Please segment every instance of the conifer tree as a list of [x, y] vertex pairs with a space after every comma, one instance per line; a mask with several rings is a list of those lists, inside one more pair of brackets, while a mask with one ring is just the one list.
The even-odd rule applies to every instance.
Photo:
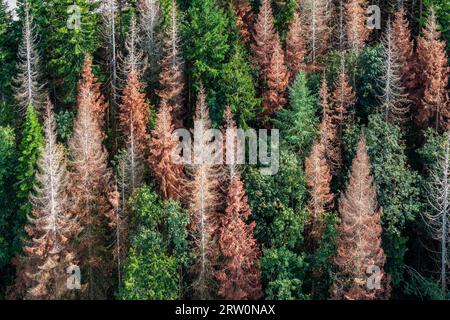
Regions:
[[286, 102], [285, 93], [288, 86], [289, 75], [284, 60], [284, 54], [282, 50], [278, 36], [275, 36], [276, 39], [273, 44], [274, 46], [271, 60], [266, 72], [267, 84], [267, 88], [264, 94], [262, 108], [263, 106], [263, 113], [265, 125], [269, 124], [272, 115], [283, 108]]
[[260, 106], [260, 99], [257, 98], [256, 85], [252, 76], [252, 70], [250, 65], [246, 60], [246, 55], [243, 46], [237, 43], [234, 46], [232, 55], [229, 62], [225, 65], [222, 72], [223, 88], [227, 104], [231, 109], [237, 120], [239, 125], [244, 128], [251, 126], [255, 119], [258, 107]]
[[253, 64], [257, 66], [260, 72], [260, 76], [264, 81], [266, 78], [266, 73], [271, 63], [274, 50], [274, 43], [276, 41], [276, 31], [274, 27], [274, 22], [271, 4], [269, 0], [262, 0], [257, 18], [255, 23], [253, 36], [254, 40], [254, 44], [252, 45], [253, 53]]
[[306, 0], [301, 2], [301, 16], [304, 26], [304, 31], [307, 47], [307, 65], [308, 69], [313, 71], [321, 68], [321, 62], [323, 55], [327, 52], [329, 45], [329, 40], [331, 36], [330, 27], [328, 26], [330, 17], [328, 7], [328, 2], [324, 0]]
[[250, 4], [248, 0], [232, 0], [233, 9], [236, 16], [236, 25], [240, 32], [243, 41], [245, 45], [249, 46], [252, 40], [252, 35], [254, 31], [254, 15]]
[[336, 78], [334, 84], [334, 90], [331, 94], [332, 105], [332, 109], [333, 117], [339, 128], [342, 134], [343, 123], [347, 120], [348, 116], [354, 113], [352, 109], [356, 102], [356, 95], [352, 87], [349, 82], [349, 79], [346, 73], [343, 63], [339, 74]]
[[172, 123], [172, 107], [163, 99], [158, 113], [155, 128], [152, 133], [152, 137], [149, 146], [150, 153], [149, 156], [149, 162], [157, 181], [158, 188], [161, 194], [163, 199], [172, 199], [177, 200], [181, 198], [184, 184], [183, 171], [183, 167], [181, 164], [175, 163], [175, 154], [178, 143], [176, 139], [173, 135], [174, 127]]
[[117, 112], [119, 95], [118, 92], [119, 87], [118, 68], [118, 47], [119, 47], [116, 35], [117, 31], [116, 24], [116, 14], [118, 5], [117, 0], [104, 0], [101, 4], [101, 13], [103, 22], [102, 35], [104, 39], [104, 44], [106, 60], [107, 75], [107, 87], [108, 101], [110, 108], [110, 118], [113, 125], [113, 131], [116, 131], [116, 121], [115, 120]]
[[417, 58], [414, 51], [414, 44], [412, 39], [408, 21], [406, 15], [405, 9], [403, 6], [395, 13], [395, 17], [392, 23], [392, 34], [395, 35], [392, 39], [392, 44], [395, 51], [398, 52], [397, 60], [400, 67], [401, 81], [402, 86], [407, 90], [408, 98], [411, 102], [417, 103], [418, 95], [417, 91], [419, 91], [417, 87], [419, 81], [417, 71]]
[[331, 95], [329, 91], [328, 84], [325, 75], [322, 80], [321, 87], [319, 91], [320, 101], [320, 105], [322, 109], [322, 121], [320, 125], [320, 138], [321, 142], [324, 147], [326, 157], [332, 173], [334, 174], [339, 168], [342, 162], [342, 158], [341, 145], [338, 139], [338, 127], [333, 118]]
[[12, 228], [10, 218], [12, 213], [16, 211], [14, 200], [15, 196], [15, 191], [13, 187], [15, 181], [14, 170], [14, 166], [17, 156], [16, 151], [14, 130], [10, 127], [0, 127], [0, 267], [3, 271], [4, 266], [10, 263], [11, 257], [13, 254], [11, 246]]
[[219, 248], [225, 260], [215, 275], [219, 283], [219, 296], [225, 299], [238, 300], [247, 299], [254, 300], [262, 297], [262, 290], [260, 280], [260, 272], [257, 262], [260, 255], [260, 251], [257, 243], [253, 236], [253, 230], [255, 226], [255, 221], [250, 224], [246, 224], [246, 220], [251, 216], [251, 209], [248, 203], [243, 182], [241, 181], [239, 172], [235, 172], [230, 181], [227, 198], [227, 207], [224, 215], [221, 216], [218, 236]]
[[90, 69], [85, 67], [85, 73], [79, 85], [78, 104], [77, 114], [74, 125], [73, 135], [69, 142], [70, 160], [70, 180], [69, 193], [71, 204], [70, 210], [78, 220], [82, 230], [75, 244], [75, 249], [79, 258], [83, 277], [86, 281], [87, 287], [84, 293], [90, 299], [104, 298], [108, 284], [108, 278], [111, 268], [108, 262], [109, 253], [107, 247], [111, 242], [107, 226], [115, 227], [116, 218], [113, 205], [110, 201], [111, 195], [114, 191], [112, 184], [112, 174], [107, 165], [107, 153], [103, 145], [104, 135], [100, 128], [99, 119], [104, 116], [99, 109], [98, 99], [101, 95], [96, 86], [88, 84], [92, 78], [89, 74]]
[[342, 137], [345, 124], [350, 114], [352, 114], [352, 108], [356, 101], [356, 96], [349, 82], [347, 74], [346, 74], [343, 65], [340, 73], [335, 80], [334, 85], [334, 90], [331, 94], [332, 108], [332, 121], [335, 126], [336, 133], [334, 135], [334, 141], [333, 146], [337, 149], [332, 152], [327, 152], [332, 164], [335, 168], [334, 173], [342, 166]]
[[39, 158], [34, 191], [31, 197], [31, 202], [33, 206], [33, 211], [28, 220], [26, 230], [30, 239], [24, 248], [25, 256], [22, 262], [24, 266], [24, 273], [28, 281], [25, 298], [38, 299], [60, 299], [67, 296], [67, 282], [66, 269], [74, 263], [75, 256], [70, 246], [70, 242], [79, 230], [79, 226], [69, 210], [69, 203], [67, 193], [67, 186], [68, 178], [63, 147], [56, 142], [56, 128], [51, 104], [48, 100], [45, 112], [44, 130], [45, 134], [45, 145]]
[[164, 40], [164, 56], [161, 62], [162, 72], [161, 70], [159, 82], [162, 89], [156, 92], [160, 98], [166, 100], [167, 104], [173, 107], [173, 120], [176, 128], [182, 127], [183, 121], [183, 116], [185, 115], [183, 89], [184, 91], [183, 64], [180, 49], [180, 40], [178, 15], [178, 11], [175, 0], [172, 0], [171, 11], [171, 16], [170, 27]]
[[308, 237], [310, 238], [310, 242], [317, 244], [322, 238], [325, 227], [325, 214], [333, 208], [333, 201], [334, 197], [330, 187], [332, 177], [329, 165], [326, 158], [325, 148], [320, 141], [315, 143], [309, 156], [305, 161], [305, 173], [306, 179], [309, 189], [309, 200], [308, 204], [309, 220], [309, 226], [307, 227]]
[[382, 82], [382, 95], [380, 96], [381, 106], [381, 111], [385, 120], [393, 124], [404, 126], [408, 120], [409, 114], [409, 109], [407, 93], [402, 81], [401, 66], [399, 60], [400, 53], [394, 43], [394, 38], [399, 36], [393, 33], [393, 27], [390, 22], [390, 20], [388, 20], [387, 30], [383, 40], [384, 53], [383, 72], [381, 80]]
[[385, 268], [391, 277], [391, 285], [395, 291], [400, 290], [404, 274], [405, 255], [407, 248], [408, 223], [416, 220], [421, 209], [420, 200], [420, 179], [417, 172], [411, 169], [406, 155], [405, 146], [401, 141], [402, 135], [399, 128], [384, 121], [381, 115], [375, 114], [370, 116], [366, 133], [369, 155], [371, 160], [372, 170], [376, 185], [379, 204], [383, 207], [382, 223], [383, 229], [383, 247], [388, 258]]
[[91, 96], [89, 97], [91, 105], [90, 108], [92, 112], [94, 118], [98, 123], [101, 129], [103, 127], [105, 120], [105, 112], [108, 107], [108, 105], [104, 97], [101, 93], [101, 84], [93, 73], [93, 63], [91, 55], [86, 55], [84, 63], [82, 69], [82, 73], [81, 78], [78, 84], [78, 88], [79, 92], [88, 92]]
[[[46, 41], [43, 45], [46, 51], [45, 56], [48, 62], [49, 89], [56, 101], [65, 106], [72, 105], [76, 102], [77, 90], [77, 82], [82, 71], [82, 68], [86, 54], [94, 53], [98, 46], [98, 40], [96, 32], [98, 20], [98, 13], [97, 7], [98, 3], [86, 0], [75, 0], [69, 3], [77, 7], [72, 7], [71, 15], [67, 14], [68, 6], [66, 0], [47, 0], [45, 13], [46, 11], [47, 22], [45, 26], [47, 33]], [[60, 18], [69, 16], [67, 20]]]
[[2, 72], [0, 75], [0, 106], [2, 113], [6, 111], [7, 103], [10, 99], [10, 89], [12, 74], [12, 70], [14, 67], [14, 63], [11, 62], [15, 57], [15, 48], [9, 43], [9, 39], [8, 34], [10, 34], [12, 23], [13, 22], [11, 13], [9, 12], [7, 3], [5, 0], [1, 0], [0, 3], [0, 62], [2, 66]]
[[214, 268], [217, 262], [218, 248], [214, 238], [217, 231], [219, 202], [220, 198], [218, 193], [222, 172], [219, 167], [211, 164], [209, 159], [212, 145], [212, 136], [206, 131], [212, 127], [208, 109], [206, 104], [204, 91], [201, 87], [198, 97], [197, 106], [194, 120], [198, 134], [197, 136], [200, 141], [196, 141], [197, 147], [194, 151], [194, 165], [190, 168], [192, 180], [187, 185], [189, 192], [188, 198], [190, 215], [190, 229], [194, 239], [192, 244], [195, 257], [195, 262], [191, 268], [191, 272], [193, 279], [193, 296], [199, 299], [210, 299], [214, 297], [216, 290], [216, 284], [214, 280]]
[[118, 57], [120, 64], [121, 75], [126, 79], [131, 72], [136, 72], [140, 76], [142, 76], [147, 66], [144, 56], [144, 52], [139, 48], [142, 42], [142, 38], [139, 31], [135, 15], [132, 15], [129, 30], [126, 37], [125, 46], [125, 53], [121, 54], [119, 53]]
[[31, 214], [32, 207], [29, 201], [29, 195], [36, 183], [36, 178], [37, 162], [40, 155], [43, 144], [42, 130], [36, 113], [32, 105], [28, 105], [22, 132], [22, 139], [19, 146], [19, 152], [20, 154], [16, 170], [16, 174], [18, 183], [18, 189], [16, 194], [19, 207], [19, 213], [16, 218], [15, 221], [16, 234], [15, 245], [17, 249], [22, 246], [23, 228], [26, 221], [26, 217]]
[[295, 80], [297, 75], [299, 71], [305, 70], [305, 61], [304, 61], [306, 54], [306, 45], [303, 32], [304, 32], [301, 23], [299, 14], [295, 12], [293, 21], [290, 26], [288, 32], [286, 36], [286, 62], [289, 72], [290, 79], [291, 81]]
[[[339, 211], [341, 219], [339, 230], [338, 252], [335, 261], [338, 271], [332, 290], [333, 299], [363, 300], [382, 299], [388, 299], [390, 294], [389, 277], [382, 269], [387, 259], [381, 246], [381, 235], [382, 231], [380, 217], [382, 209], [378, 207], [376, 190], [371, 172], [371, 166], [367, 152], [365, 136], [362, 134], [358, 145], [356, 158], [354, 158], [347, 188], [339, 202]], [[375, 281], [379, 283], [379, 288], [375, 283], [373, 289], [367, 288], [368, 278], [373, 269], [378, 271]]]
[[346, 25], [345, 25], [347, 45], [348, 49], [358, 52], [364, 47], [367, 40], [368, 40], [369, 34], [370, 29], [367, 28], [366, 23], [366, 18], [365, 13], [366, 9], [362, 0], [349, 0], [345, 5], [345, 18]]
[[18, 73], [15, 79], [16, 84], [15, 93], [15, 97], [18, 103], [18, 112], [20, 115], [24, 115], [29, 105], [33, 105], [38, 112], [41, 111], [44, 106], [44, 97], [42, 81], [42, 75], [40, 72], [40, 56], [37, 49], [37, 39], [28, 2], [26, 2], [25, 9], [25, 14], [22, 35], [22, 41], [19, 48], [18, 59], [19, 61], [17, 67]]
[[128, 76], [127, 84], [123, 92], [122, 104], [120, 106], [119, 122], [121, 130], [125, 137], [133, 137], [136, 150], [142, 153], [144, 152], [149, 138], [147, 132], [147, 127], [149, 120], [150, 110], [150, 106], [145, 100], [145, 93], [142, 93], [142, 85], [139, 79], [139, 76], [137, 72], [131, 72]]
[[448, 268], [450, 231], [450, 204], [449, 200], [450, 192], [450, 133], [445, 133], [445, 140], [442, 152], [438, 153], [435, 164], [429, 166], [430, 172], [430, 182], [427, 189], [429, 195], [427, 195], [431, 210], [423, 212], [422, 215], [427, 223], [426, 224], [433, 239], [439, 242], [438, 260], [440, 265], [439, 269], [440, 277], [440, 286], [443, 294], [445, 295], [447, 291], [448, 281]]
[[417, 117], [417, 121], [422, 127], [432, 126], [436, 129], [442, 130], [446, 130], [448, 125], [449, 111], [450, 105], [448, 102], [448, 94], [447, 90], [449, 70], [444, 41], [439, 40], [441, 32], [439, 32], [434, 11], [433, 9], [423, 30], [423, 35], [418, 38], [417, 45], [417, 52], [419, 63], [421, 84], [423, 87], [423, 91]]
[[276, 118], [273, 122], [276, 128], [282, 129], [282, 135], [283, 139], [287, 144], [289, 148], [299, 155], [302, 160], [309, 154], [310, 148], [316, 135], [318, 121], [317, 114], [316, 100], [308, 88], [305, 71], [300, 71], [289, 90], [290, 107], [279, 111]]
[[161, 41], [161, 36], [159, 32], [161, 24], [161, 4], [160, 0], [139, 0], [138, 3], [139, 20], [143, 34], [143, 47], [146, 57], [148, 66], [146, 78], [151, 88], [155, 88], [157, 84], [160, 70], [158, 62], [160, 61], [162, 52]]
[[193, 86], [188, 89], [189, 95], [187, 98], [191, 103], [192, 110], [194, 108], [193, 103], [195, 100], [195, 96], [199, 91], [201, 84], [205, 86], [211, 117], [212, 123], [220, 123], [222, 120], [223, 111], [225, 107], [223, 76], [224, 66], [229, 60], [231, 43], [230, 45], [231, 35], [230, 29], [232, 25], [228, 12], [223, 9], [216, 0], [193, 0], [187, 12], [186, 22], [183, 29], [183, 38], [187, 40], [184, 45], [184, 51], [187, 68], [192, 80], [188, 82]]

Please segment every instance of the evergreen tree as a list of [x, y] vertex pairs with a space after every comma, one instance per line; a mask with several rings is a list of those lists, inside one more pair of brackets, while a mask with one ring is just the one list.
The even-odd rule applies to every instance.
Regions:
[[[98, 45], [96, 30], [98, 22], [97, 3], [86, 0], [47, 0], [45, 7], [45, 14], [47, 18], [45, 28], [47, 29], [48, 35], [43, 45], [46, 51], [44, 56], [48, 63], [49, 88], [52, 95], [56, 101], [66, 106], [74, 104], [76, 100], [76, 90], [77, 82], [81, 74], [86, 54], [91, 54], [97, 49]], [[74, 5], [78, 7], [72, 7], [74, 11], [69, 16], [69, 24], [67, 19], [61, 19], [61, 17], [67, 17], [68, 6]], [[80, 14], [79, 19], [77, 17], [78, 9]]]
[[17, 48], [17, 40], [13, 22], [12, 16], [8, 9], [7, 2], [4, 0], [0, 0], [0, 63], [2, 67], [2, 71], [0, 74], [0, 125], [4, 125], [11, 124], [16, 115], [13, 108], [12, 93], [11, 86], [15, 69], [15, 61]]
[[256, 221], [255, 237], [264, 250], [261, 262], [262, 282], [266, 299], [302, 299], [306, 297], [303, 292], [304, 275], [307, 269], [305, 261], [305, 255], [301, 251], [304, 242], [302, 234], [306, 221], [307, 214], [303, 209], [305, 205], [307, 192], [305, 180], [301, 165], [297, 156], [293, 153], [282, 149], [280, 156], [280, 170], [276, 176], [264, 176], [258, 168], [248, 168], [245, 174], [246, 186], [249, 203], [252, 209], [252, 220]]
[[[11, 237], [13, 236], [13, 232], [11, 232], [11, 219], [15, 209], [14, 202], [15, 195], [13, 186], [14, 182], [14, 166], [16, 158], [15, 136], [12, 127], [0, 127], [0, 206], [0, 269], [2, 270], [9, 263], [13, 253], [11, 245]], [[0, 282], [2, 285], [6, 279], [2, 278]]]
[[[189, 92], [198, 93], [202, 82], [205, 88], [211, 113], [212, 122], [216, 123], [221, 119], [225, 106], [222, 93], [223, 88], [222, 73], [230, 51], [229, 36], [229, 30], [232, 22], [223, 9], [218, 6], [216, 0], [193, 0], [188, 10], [183, 34], [186, 40], [184, 52], [186, 58], [187, 68], [192, 79], [192, 87]], [[190, 96], [188, 101], [195, 101], [194, 96]]]
[[284, 140], [289, 148], [291, 149], [303, 159], [309, 152], [310, 147], [317, 133], [317, 126], [318, 122], [316, 100], [308, 88], [305, 74], [302, 70], [297, 76], [289, 91], [290, 109], [283, 109], [277, 113], [277, 117], [274, 121], [275, 127], [281, 130]]
[[[405, 151], [405, 147], [401, 142], [401, 134], [399, 128], [384, 121], [380, 115], [372, 115], [369, 119], [369, 123], [366, 131], [368, 151], [372, 164], [372, 169], [379, 202], [383, 209], [382, 219], [384, 248], [387, 256], [386, 270], [391, 276], [394, 295], [399, 295], [404, 275], [404, 260], [407, 249], [406, 244], [407, 240], [407, 225], [416, 219], [421, 209], [421, 202], [419, 198], [421, 180], [417, 173], [409, 167]], [[346, 143], [351, 151], [346, 156], [350, 157], [354, 155], [354, 138], [352, 143]], [[352, 135], [358, 135], [358, 129]]]
[[222, 73], [224, 90], [227, 106], [229, 106], [235, 116], [240, 127], [246, 128], [255, 123], [255, 115], [259, 109], [260, 101], [257, 97], [255, 85], [251, 72], [250, 66], [246, 60], [243, 48], [238, 44], [234, 44], [234, 52], [228, 63], [224, 67]]
[[19, 147], [19, 151], [20, 155], [18, 161], [16, 172], [18, 187], [16, 194], [18, 203], [20, 207], [19, 212], [15, 220], [16, 237], [15, 244], [15, 252], [22, 246], [22, 242], [24, 235], [23, 229], [28, 215], [30, 215], [33, 207], [29, 201], [29, 195], [36, 183], [37, 162], [43, 147], [43, 139], [41, 126], [39, 122], [38, 117], [32, 105], [29, 105], [25, 117], [25, 121], [23, 125], [22, 138]]
[[263, 257], [261, 258], [262, 278], [265, 289], [265, 298], [271, 300], [300, 300], [307, 299], [307, 295], [303, 294], [302, 289], [306, 267], [306, 263], [303, 255], [297, 254], [285, 247], [278, 248], [263, 249]]
[[172, 201], [163, 201], [148, 185], [136, 190], [130, 201], [131, 210], [135, 220], [135, 229], [130, 236], [130, 248], [124, 270], [123, 283], [118, 294], [119, 299], [128, 300], [169, 300], [182, 298], [184, 293], [182, 283], [183, 268], [187, 266], [189, 260], [187, 227], [189, 220], [188, 213], [180, 207], [179, 203]]

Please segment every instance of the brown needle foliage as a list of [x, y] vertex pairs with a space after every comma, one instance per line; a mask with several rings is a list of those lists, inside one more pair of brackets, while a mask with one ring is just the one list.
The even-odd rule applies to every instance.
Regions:
[[295, 12], [293, 21], [290, 26], [286, 36], [286, 64], [288, 68], [289, 72], [290, 81], [293, 81], [296, 77], [299, 71], [305, 70], [305, 65], [304, 60], [306, 53], [306, 45], [303, 33], [304, 31], [301, 25], [300, 17], [298, 13]]
[[219, 283], [219, 288], [218, 292], [220, 297], [228, 300], [258, 299], [262, 297], [261, 274], [258, 265], [258, 260], [261, 254], [256, 240], [253, 235], [253, 231], [255, 227], [255, 221], [248, 225], [245, 222], [251, 214], [251, 209], [248, 202], [243, 183], [238, 172], [231, 178], [227, 198], [227, 207], [224, 215], [221, 216], [218, 239], [220, 251], [223, 257], [224, 261], [215, 275]]
[[361, 50], [364, 46], [369, 37], [370, 29], [367, 28], [366, 23], [366, 9], [364, 5], [362, 0], [349, 0], [345, 5], [346, 29], [346, 33], [347, 45], [349, 49], [357, 51]]
[[[332, 107], [330, 111], [330, 116], [326, 116], [324, 119], [325, 121], [323, 125], [324, 133], [324, 137], [328, 140], [324, 145], [327, 151], [327, 158], [329, 159], [333, 174], [336, 174], [342, 165], [342, 139], [343, 129], [353, 106], [356, 100], [356, 96], [350, 84], [347, 76], [344, 70], [342, 70], [336, 79], [334, 85], [334, 90], [331, 94]], [[324, 93], [325, 87], [322, 85], [322, 96]]]
[[440, 40], [440, 32], [439, 32], [434, 11], [433, 9], [423, 30], [423, 35], [418, 38], [417, 50], [420, 72], [421, 83], [423, 87], [423, 93], [416, 120], [423, 127], [433, 126], [437, 129], [445, 131], [448, 127], [448, 120], [450, 116], [450, 105], [448, 102], [448, 94], [447, 90], [449, 71], [448, 62], [445, 50], [445, 42]]
[[342, 157], [341, 153], [340, 146], [337, 139], [337, 125], [334, 123], [333, 118], [331, 100], [331, 95], [328, 88], [328, 84], [325, 75], [322, 80], [321, 87], [319, 91], [320, 100], [320, 104], [322, 108], [322, 121], [320, 125], [320, 137], [321, 143], [324, 147], [325, 151], [325, 156], [329, 165], [330, 169], [333, 174], [338, 170], [342, 161]]
[[74, 254], [70, 247], [70, 241], [79, 231], [79, 226], [68, 209], [67, 184], [68, 180], [63, 146], [56, 144], [56, 127], [51, 103], [48, 99], [45, 114], [45, 144], [38, 162], [38, 171], [36, 175], [37, 182], [31, 195], [31, 200], [33, 207], [32, 215], [28, 219], [28, 223], [25, 228], [30, 240], [24, 248], [25, 256], [20, 261], [19, 270], [22, 274], [17, 276], [16, 289], [23, 290], [22, 294], [25, 299], [60, 299], [68, 296], [66, 284], [67, 278], [66, 270], [74, 261]]
[[76, 242], [75, 247], [83, 274], [83, 279], [87, 279], [87, 290], [86, 294], [90, 299], [105, 298], [110, 268], [107, 262], [109, 253], [107, 248], [111, 239], [107, 225], [114, 229], [116, 223], [115, 204], [110, 201], [114, 192], [112, 185], [112, 173], [107, 164], [108, 155], [103, 145], [103, 139], [104, 135], [100, 128], [99, 119], [103, 117], [98, 108], [98, 101], [102, 99], [100, 94], [93, 90], [97, 86], [88, 86], [82, 81], [79, 87], [78, 98], [78, 108], [74, 126], [73, 135], [69, 142], [69, 149], [71, 158], [70, 165], [70, 180], [69, 193], [71, 204], [71, 212], [77, 219], [83, 229]]
[[[357, 154], [353, 162], [346, 191], [341, 197], [339, 204], [339, 210], [341, 221], [338, 228], [339, 234], [337, 255], [334, 260], [338, 270], [335, 282], [332, 288], [332, 295], [334, 299], [364, 300], [381, 299], [388, 299], [390, 294], [389, 277], [384, 273], [383, 269], [386, 259], [384, 252], [381, 246], [381, 235], [382, 231], [380, 217], [382, 210], [378, 205], [376, 191], [371, 173], [371, 168], [366, 146], [365, 137], [362, 133], [357, 149]], [[368, 284], [375, 285], [372, 287]]]
[[159, 80], [161, 88], [161, 90], [157, 90], [157, 94], [161, 99], [166, 101], [169, 106], [172, 106], [173, 110], [173, 120], [176, 128], [182, 127], [183, 123], [184, 110], [183, 107], [184, 100], [183, 93], [184, 86], [183, 69], [183, 63], [180, 51], [180, 37], [178, 23], [178, 12], [175, 1], [172, 1], [171, 16], [171, 22], [170, 27], [164, 40], [163, 49], [163, 57], [160, 64], [162, 69]]
[[[218, 249], [215, 237], [217, 233], [218, 222], [218, 211], [220, 204], [219, 186], [222, 180], [223, 170], [217, 165], [212, 164], [210, 160], [214, 156], [211, 147], [213, 138], [210, 133], [211, 123], [209, 115], [208, 107], [205, 100], [205, 93], [203, 88], [201, 88], [197, 99], [197, 103], [194, 121], [197, 141], [195, 141], [193, 165], [188, 168], [191, 179], [187, 184], [188, 195], [187, 200], [190, 213], [190, 223], [189, 227], [193, 238], [192, 245], [196, 258], [191, 270], [191, 274], [193, 279], [193, 294], [196, 299], [210, 299], [214, 298], [217, 291], [214, 276], [214, 269], [217, 263], [218, 255]], [[223, 146], [220, 146], [216, 151], [220, 152]]]
[[98, 122], [101, 128], [103, 126], [105, 118], [105, 112], [108, 107], [106, 100], [101, 92], [101, 83], [99, 83], [97, 78], [94, 75], [92, 71], [92, 58], [90, 55], [86, 55], [84, 63], [82, 70], [82, 77], [78, 84], [78, 88], [79, 92], [87, 92], [91, 95], [90, 99], [92, 104], [91, 109], [94, 117]]
[[271, 5], [269, 0], [262, 0], [256, 22], [254, 28], [255, 30], [253, 35], [255, 43], [252, 45], [253, 53], [253, 62], [258, 68], [260, 72], [260, 76], [264, 81], [266, 78], [266, 73], [272, 59], [274, 48], [274, 43], [276, 40], [276, 31], [274, 27], [274, 19]]
[[252, 39], [252, 35], [254, 31], [254, 15], [250, 3], [246, 0], [231, 0], [234, 12], [236, 16], [236, 25], [240, 32], [243, 43], [247, 46], [251, 43]]
[[417, 87], [418, 83], [417, 67], [417, 58], [414, 52], [414, 44], [412, 39], [408, 21], [406, 16], [406, 12], [403, 6], [395, 13], [395, 17], [392, 24], [393, 42], [394, 50], [398, 53], [397, 60], [400, 67], [400, 70], [402, 86], [407, 90], [409, 100], [417, 103], [418, 97], [417, 92], [419, 91]]
[[276, 112], [283, 108], [286, 103], [285, 93], [289, 82], [289, 76], [287, 68], [284, 61], [284, 56], [278, 36], [276, 36], [275, 46], [270, 64], [267, 70], [267, 88], [264, 94], [263, 101], [263, 115], [265, 118], [264, 120], [267, 124], [270, 120], [270, 117]]
[[322, 84], [319, 91], [320, 101], [320, 105], [322, 108], [322, 121], [320, 125], [320, 140], [325, 149], [325, 156], [327, 160], [330, 167], [331, 172], [334, 174], [342, 162], [341, 158], [340, 144], [337, 143], [337, 127], [333, 120], [333, 117], [331, 101], [331, 95], [328, 89], [328, 83], [325, 75], [322, 80]]
[[308, 204], [309, 220], [308, 234], [312, 241], [317, 243], [322, 237], [325, 225], [324, 224], [324, 217], [325, 213], [332, 209], [334, 197], [330, 187], [332, 177], [326, 157], [325, 149], [320, 141], [315, 143], [309, 156], [305, 161], [305, 171], [306, 179], [309, 190], [309, 200]]
[[139, 79], [139, 74], [135, 71], [131, 71], [128, 76], [127, 84], [124, 89], [123, 94], [122, 103], [119, 107], [119, 122], [120, 128], [124, 136], [128, 138], [132, 136], [134, 137], [136, 148], [139, 152], [143, 153], [148, 142], [149, 137], [147, 131], [147, 126], [149, 119], [150, 106], [145, 102], [145, 93], [142, 92], [142, 85]]
[[164, 199], [175, 199], [177, 200], [181, 198], [184, 183], [183, 174], [183, 165], [174, 162], [174, 153], [176, 150], [178, 143], [177, 139], [173, 135], [174, 127], [172, 123], [172, 107], [163, 99], [158, 113], [155, 128], [152, 133], [152, 137], [149, 146], [150, 154], [148, 160], [156, 179], [159, 190]]
[[342, 128], [344, 123], [347, 119], [356, 101], [356, 95], [353, 90], [351, 86], [347, 75], [343, 69], [336, 79], [334, 83], [334, 90], [331, 95], [332, 102], [333, 108], [333, 118], [336, 123], [340, 129], [339, 132], [342, 133]]

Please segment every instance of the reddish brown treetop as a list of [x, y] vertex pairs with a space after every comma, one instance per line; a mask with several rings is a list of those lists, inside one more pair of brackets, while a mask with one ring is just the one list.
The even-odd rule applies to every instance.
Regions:
[[[371, 173], [371, 168], [367, 150], [365, 137], [362, 133], [357, 149], [357, 154], [353, 162], [346, 191], [341, 197], [339, 204], [339, 210], [341, 221], [339, 228], [338, 252], [335, 261], [339, 269], [332, 291], [334, 299], [349, 299], [353, 300], [366, 299], [379, 299], [388, 298], [389, 292], [388, 278], [383, 270], [386, 259], [384, 252], [381, 246], [381, 210], [378, 205], [376, 191]], [[380, 289], [371, 289], [367, 287], [368, 277], [375, 269], [380, 271], [380, 279], [382, 283]]]

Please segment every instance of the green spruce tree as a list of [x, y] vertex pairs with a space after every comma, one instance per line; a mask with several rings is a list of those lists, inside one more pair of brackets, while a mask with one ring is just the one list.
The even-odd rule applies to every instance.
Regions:
[[289, 91], [290, 104], [290, 108], [279, 111], [277, 117], [274, 121], [275, 127], [281, 130], [281, 136], [289, 149], [293, 151], [299, 155], [303, 160], [309, 152], [312, 143], [317, 135], [317, 129], [319, 120], [317, 115], [318, 111], [317, 101], [308, 88], [305, 72], [300, 72], [297, 76]]
[[16, 194], [19, 210], [15, 220], [15, 232], [14, 251], [19, 252], [22, 246], [22, 240], [25, 232], [23, 228], [27, 220], [27, 216], [31, 214], [32, 206], [29, 200], [29, 195], [36, 183], [35, 176], [37, 168], [37, 161], [44, 143], [42, 133], [42, 129], [38, 119], [38, 117], [32, 105], [29, 105], [26, 112], [25, 121], [23, 125], [22, 136], [19, 148], [19, 154], [18, 163], [16, 168], [17, 186], [17, 190]]
[[121, 300], [172, 300], [181, 298], [183, 293], [182, 280], [183, 269], [187, 266], [189, 256], [187, 240], [188, 213], [181, 208], [179, 203], [174, 201], [163, 201], [151, 187], [145, 186], [136, 191], [130, 201], [131, 210], [135, 219], [135, 227], [130, 236], [130, 249], [124, 269], [124, 276], [118, 295]]

